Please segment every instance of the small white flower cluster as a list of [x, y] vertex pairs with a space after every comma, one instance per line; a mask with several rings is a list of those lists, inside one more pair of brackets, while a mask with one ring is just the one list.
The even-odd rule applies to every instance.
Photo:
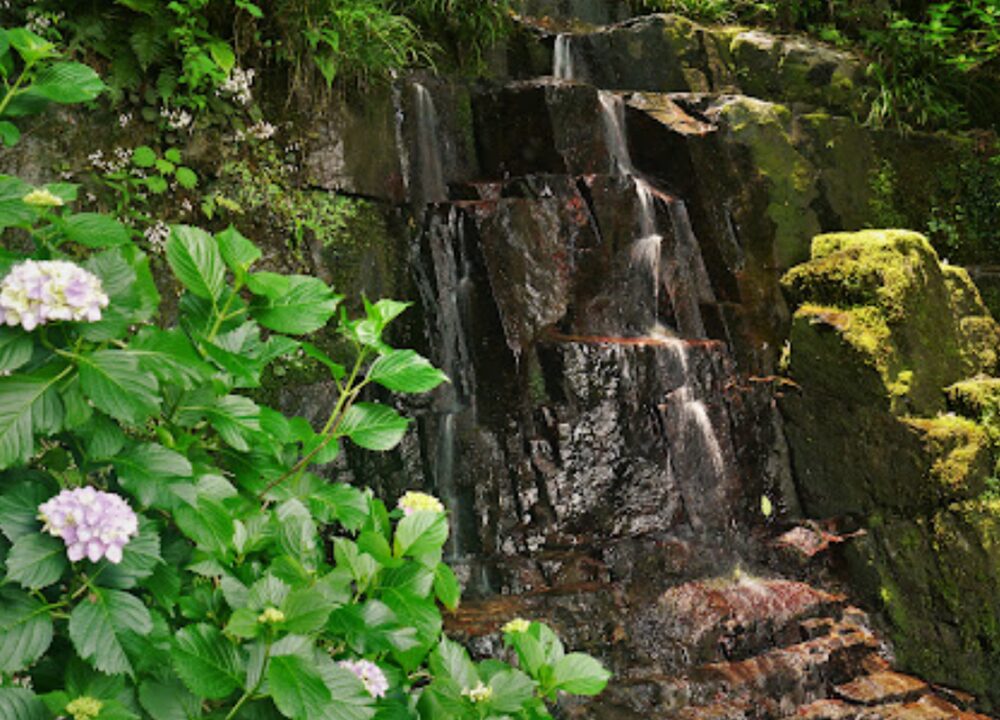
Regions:
[[164, 118], [169, 128], [173, 130], [181, 130], [190, 126], [194, 117], [187, 111], [181, 108], [171, 109], [165, 107], [160, 110], [160, 116]]
[[146, 229], [143, 233], [150, 249], [158, 254], [162, 254], [165, 250], [166, 242], [170, 235], [170, 228], [162, 221], [157, 221], [156, 224]]
[[71, 490], [63, 490], [58, 495], [39, 506], [39, 516], [45, 524], [43, 529], [53, 536], [62, 538], [67, 548], [67, 555], [70, 561], [75, 562], [87, 557], [92, 563], [104, 558], [115, 565], [121, 562], [124, 548], [133, 536], [138, 535], [138, 518], [126, 501], [116, 494], [96, 490], [90, 486]]
[[102, 172], [109, 173], [117, 172], [128, 166], [131, 160], [131, 151], [125, 148], [120, 147], [115, 149], [111, 157], [105, 158], [103, 151], [99, 149], [88, 155], [88, 159], [93, 167]]
[[489, 700], [493, 697], [493, 688], [485, 685], [480, 681], [475, 687], [463, 689], [461, 694], [466, 697], [475, 704], [483, 703]]
[[227, 95], [240, 104], [245, 106], [250, 104], [252, 100], [252, 87], [255, 74], [255, 69], [244, 70], [238, 67], [234, 67], [227, 78], [217, 89], [216, 94], [220, 96]]
[[242, 141], [248, 136], [260, 140], [266, 140], [272, 137], [277, 131], [276, 127], [269, 123], [262, 120], [247, 128], [246, 131], [240, 130], [236, 130], [235, 137], [237, 141]]
[[26, 260], [13, 266], [0, 283], [0, 324], [21, 325], [27, 332], [50, 321], [61, 320], [95, 322], [101, 319], [101, 310], [108, 306], [109, 298], [103, 291], [100, 278], [70, 262], [57, 260], [45, 261]]
[[118, 122], [119, 127], [124, 128], [128, 126], [131, 122], [133, 117], [132, 113], [123, 113], [119, 115]]
[[370, 695], [377, 698], [384, 697], [389, 688], [389, 684], [382, 670], [373, 662], [366, 660], [349, 661], [345, 660], [338, 662], [339, 666], [350, 671], [362, 682]]
[[51, 13], [29, 9], [26, 15], [26, 27], [31, 31], [37, 34], [42, 34], [53, 26], [53, 24], [58, 23], [65, 17], [64, 13]]

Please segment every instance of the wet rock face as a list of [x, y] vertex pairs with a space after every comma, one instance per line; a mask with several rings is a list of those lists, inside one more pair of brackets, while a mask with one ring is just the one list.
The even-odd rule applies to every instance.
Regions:
[[[1000, 648], [994, 620], [997, 607], [996, 503], [986, 489], [997, 458], [984, 419], [991, 417], [996, 381], [982, 376], [995, 370], [998, 326], [987, 313], [964, 270], [942, 265], [922, 235], [900, 231], [870, 231], [816, 237], [810, 262], [793, 268], [782, 280], [797, 309], [792, 326], [788, 374], [797, 385], [781, 402], [804, 510], [814, 516], [849, 515], [868, 527], [866, 536], [849, 544], [854, 581], [889, 617], [900, 662], [936, 681], [962, 686], [998, 701], [995, 684]], [[947, 407], [969, 417], [939, 414]], [[980, 378], [955, 383], [966, 375]]]

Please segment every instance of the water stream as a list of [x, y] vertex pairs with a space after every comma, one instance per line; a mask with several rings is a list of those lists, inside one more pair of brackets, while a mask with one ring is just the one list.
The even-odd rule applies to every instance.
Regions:
[[440, 127], [437, 113], [432, 96], [425, 86], [414, 82], [413, 87], [415, 101], [417, 181], [414, 189], [417, 200], [424, 205], [448, 200], [448, 192], [443, 171], [443, 154], [440, 138]]

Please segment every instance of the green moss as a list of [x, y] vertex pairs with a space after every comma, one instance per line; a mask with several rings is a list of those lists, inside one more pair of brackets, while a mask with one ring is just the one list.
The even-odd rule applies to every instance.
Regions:
[[986, 430], [976, 422], [956, 415], [942, 415], [934, 418], [905, 418], [903, 422], [920, 431], [925, 452], [932, 460], [929, 479], [937, 488], [941, 498], [971, 497], [978, 495], [985, 489], [985, 480], [993, 469], [992, 444]]
[[745, 145], [750, 149], [756, 169], [768, 184], [770, 200], [767, 212], [775, 227], [775, 259], [779, 267], [784, 268], [807, 258], [809, 240], [820, 231], [819, 221], [810, 204], [819, 196], [815, 186], [817, 174], [816, 169], [797, 149], [792, 139], [792, 115], [787, 107], [750, 98], [739, 98], [725, 105], [723, 111], [729, 130], [737, 142]]

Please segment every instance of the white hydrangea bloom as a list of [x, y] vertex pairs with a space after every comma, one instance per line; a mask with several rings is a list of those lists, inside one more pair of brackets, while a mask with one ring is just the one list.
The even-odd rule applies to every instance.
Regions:
[[339, 666], [352, 672], [364, 685], [370, 695], [377, 698], [384, 697], [389, 688], [389, 683], [382, 670], [373, 662], [366, 660], [349, 661], [345, 660], [338, 662]]
[[67, 555], [70, 561], [75, 562], [87, 557], [92, 563], [104, 558], [115, 564], [120, 563], [123, 556], [123, 548], [138, 531], [138, 518], [126, 501], [116, 494], [96, 490], [90, 486], [71, 490], [63, 490], [56, 496], [39, 506], [39, 516], [45, 524], [43, 529], [53, 536], [62, 538], [67, 548]]
[[12, 326], [20, 325], [28, 332], [51, 321], [95, 322], [101, 319], [101, 310], [107, 306], [109, 301], [98, 277], [71, 262], [58, 260], [44, 261], [27, 260], [13, 266], [8, 273], [0, 282], [0, 323]]

